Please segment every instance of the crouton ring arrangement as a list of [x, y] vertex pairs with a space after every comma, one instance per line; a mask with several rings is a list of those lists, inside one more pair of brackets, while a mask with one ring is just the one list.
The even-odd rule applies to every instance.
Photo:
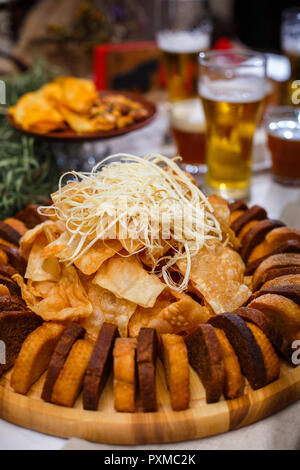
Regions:
[[[77, 323], [62, 324], [53, 322], [45, 322], [28, 308], [21, 297], [19, 288], [11, 276], [18, 272], [23, 274], [26, 262], [20, 253], [18, 242], [26, 232], [45, 220], [33, 205], [14, 217], [1, 222], [0, 279], [1, 336], [9, 346], [7, 365], [1, 367], [1, 374], [15, 363], [10, 384], [17, 393], [26, 394], [43, 373], [47, 370], [42, 395], [43, 400], [65, 406], [72, 406], [83, 389], [83, 407], [88, 410], [97, 410], [104, 387], [110, 374], [114, 373], [115, 408], [119, 411], [135, 412], [138, 392], [141, 408], [146, 412], [158, 411], [156, 394], [156, 356], [160, 357], [164, 365], [171, 404], [174, 410], [183, 410], [189, 407], [189, 363], [200, 377], [206, 392], [207, 403], [212, 403], [220, 400], [223, 395], [228, 399], [234, 399], [245, 393], [245, 380], [256, 390], [279, 378], [280, 369], [279, 356], [293, 366], [291, 341], [299, 336], [300, 324], [300, 273], [293, 270], [300, 267], [300, 252], [297, 248], [300, 241], [300, 231], [285, 227], [283, 223], [265, 218], [265, 211], [257, 206], [249, 209], [243, 204], [234, 203], [229, 205], [231, 225], [242, 234], [240, 251], [246, 262], [246, 272], [248, 265], [259, 260], [252, 277], [254, 290], [243, 305], [233, 312], [213, 315], [205, 322], [193, 327], [191, 331], [157, 335], [155, 328], [141, 327], [136, 339], [116, 338], [121, 335], [113, 323], [104, 322], [95, 341], [86, 334], [85, 328]], [[278, 254], [278, 248], [292, 241], [295, 252], [288, 250]]]
[[[138, 304], [134, 303], [134, 288], [130, 286], [129, 294], [115, 294], [113, 289], [120, 289], [116, 277], [112, 286], [105, 279], [114, 274], [111, 262], [118, 259], [119, 253], [138, 249], [127, 241], [99, 247], [99, 252], [92, 246], [92, 262], [100, 266], [94, 276], [83, 271], [92, 267], [81, 260], [75, 262], [77, 276], [67, 271], [66, 277], [75, 287], [76, 293], [69, 294], [67, 282], [63, 295], [71, 295], [80, 301], [81, 309], [92, 307], [92, 312], [81, 318], [71, 312], [77, 312], [73, 304], [61, 307], [64, 311], [64, 317], [44, 318], [35, 307], [47, 299], [47, 292], [55, 286], [63, 272], [53, 260], [54, 254], [59, 253], [65, 236], [60, 223], [56, 225], [33, 205], [0, 223], [0, 340], [6, 343], [7, 362], [0, 366], [0, 374], [4, 376], [9, 369], [10, 388], [16, 393], [29, 396], [36, 383], [41, 383], [41, 402], [71, 408], [82, 398], [82, 408], [92, 413], [101, 412], [107, 388], [112, 389], [115, 411], [126, 413], [156, 413], [160, 411], [161, 397], [157, 387], [163, 369], [165, 393], [169, 396], [170, 409], [177, 412], [186, 410], [191, 406], [193, 374], [197, 376], [204, 389], [207, 404], [225, 401], [232, 402], [253, 390], [265, 387], [278, 379], [284, 363], [285, 370], [292, 370], [298, 365], [293, 360], [293, 341], [300, 339], [300, 231], [268, 218], [266, 211], [260, 206], [247, 207], [244, 203], [236, 202], [229, 204], [220, 197], [212, 196], [206, 201], [212, 208], [223, 237], [220, 241], [208, 239], [208, 247], [203, 247], [191, 262], [187, 289], [183, 293], [166, 285], [162, 290], [159, 279], [153, 280], [147, 255], [143, 250], [137, 255], [122, 258], [127, 268], [128, 259], [135, 256], [131, 274], [138, 270], [147, 282], [153, 283], [154, 300], [145, 292]], [[225, 299], [225, 290], [217, 280], [236, 264], [241, 267], [241, 273], [233, 288], [240, 292], [237, 298]], [[180, 287], [186, 268], [185, 260], [179, 259], [170, 274]], [[50, 239], [52, 259], [36, 255], [41, 249], [47, 254]], [[38, 269], [38, 278], [30, 278], [34, 268]], [[169, 248], [157, 254], [171, 253]], [[87, 302], [83, 296], [87, 289], [88, 293]], [[233, 281], [231, 273], [226, 285]], [[213, 275], [212, 288], [209, 279]], [[54, 277], [47, 277], [50, 271]]]

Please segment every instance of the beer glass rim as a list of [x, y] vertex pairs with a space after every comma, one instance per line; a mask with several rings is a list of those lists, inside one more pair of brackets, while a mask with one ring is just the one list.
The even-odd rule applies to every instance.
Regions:
[[[266, 58], [265, 54], [259, 52], [251, 51], [246, 51], [238, 49], [224, 50], [212, 50], [204, 52], [200, 52], [199, 57], [199, 65], [208, 67], [210, 66], [224, 68], [224, 67], [229, 68], [247, 67], [252, 68], [262, 67], [266, 70]], [[245, 56], [245, 62], [240, 62], [238, 63], [234, 62], [230, 63], [230, 61], [224, 63], [210, 62], [210, 58], [211, 59], [218, 56], [225, 56], [231, 58], [234, 56]], [[256, 62], [248, 63], [246, 61], [252, 58], [257, 58], [259, 63]]]
[[283, 118], [285, 117], [294, 120], [300, 121], [300, 108], [298, 108], [291, 106], [271, 106], [267, 111], [264, 119], [267, 124]]

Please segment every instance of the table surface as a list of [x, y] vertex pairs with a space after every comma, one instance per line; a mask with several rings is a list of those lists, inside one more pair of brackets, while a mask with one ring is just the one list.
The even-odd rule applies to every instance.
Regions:
[[[268, 211], [268, 215], [272, 218], [277, 218], [294, 227], [300, 229], [300, 187], [287, 187], [276, 184], [272, 179], [270, 172], [264, 171], [253, 175], [251, 189], [250, 204], [262, 204]], [[135, 132], [134, 135], [119, 138], [111, 142], [112, 152], [124, 151], [142, 155], [149, 153], [149, 148], [154, 152], [158, 152], [163, 153], [166, 148], [164, 141], [164, 134], [168, 128], [164, 110], [161, 110], [160, 117], [145, 129]], [[65, 445], [66, 440], [41, 434], [36, 432], [27, 430], [1, 420], [0, 421], [0, 449], [27, 449], [29, 450], [60, 449]], [[254, 158], [267, 160], [268, 156], [264, 154], [264, 144], [259, 137], [259, 141], [254, 151]], [[165, 153], [170, 154], [174, 148], [169, 144]], [[180, 449], [180, 443], [175, 446]]]

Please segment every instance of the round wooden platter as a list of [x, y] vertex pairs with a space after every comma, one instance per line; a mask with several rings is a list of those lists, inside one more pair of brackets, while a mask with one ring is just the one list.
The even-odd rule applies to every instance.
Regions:
[[108, 90], [109, 91], [100, 92], [100, 96], [120, 94], [141, 104], [148, 112], [147, 116], [139, 121], [120, 129], [115, 129], [107, 131], [100, 131], [88, 133], [77, 133], [70, 129], [55, 131], [50, 132], [46, 134], [36, 133], [24, 130], [21, 126], [16, 123], [10, 114], [7, 117], [8, 122], [17, 130], [30, 136], [41, 138], [52, 141], [67, 142], [79, 142], [77, 143], [88, 141], [102, 140], [121, 136], [139, 129], [149, 124], [157, 116], [157, 108], [154, 102], [150, 101], [141, 94], [132, 92]]
[[151, 443], [164, 443], [195, 439], [225, 432], [242, 427], [271, 415], [300, 398], [300, 367], [294, 368], [282, 363], [280, 378], [276, 381], [260, 390], [254, 391], [247, 385], [245, 395], [241, 398], [229, 401], [221, 400], [215, 404], [206, 404], [204, 389], [196, 373], [191, 368], [191, 398], [190, 407], [187, 411], [175, 412], [171, 410], [162, 363], [158, 360], [157, 373], [157, 390], [159, 409], [154, 413], [142, 413], [137, 404], [137, 412], [133, 414], [115, 412], [113, 406], [113, 398], [112, 377], [110, 377], [101, 397], [98, 411], [85, 411], [82, 407], [82, 400], [80, 395], [73, 409], [46, 403], [40, 399], [44, 376], [33, 386], [27, 396], [16, 394], [9, 386], [11, 370], [0, 379], [0, 417], [15, 424], [40, 432], [65, 438], [77, 437], [91, 441], [113, 444], [128, 444], [133, 445]]

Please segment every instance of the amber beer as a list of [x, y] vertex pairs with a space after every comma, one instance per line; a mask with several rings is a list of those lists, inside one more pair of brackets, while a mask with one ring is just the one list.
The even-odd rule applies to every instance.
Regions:
[[198, 97], [194, 99], [184, 100], [173, 103], [170, 112], [170, 123], [171, 129], [177, 148], [178, 154], [183, 158], [183, 164], [191, 165], [195, 167], [193, 172], [199, 171], [204, 170], [205, 158], [206, 134], [205, 118], [201, 102]]
[[274, 178], [278, 183], [287, 184], [300, 185], [300, 110], [293, 110], [292, 108], [280, 107], [270, 111], [269, 120], [267, 125], [268, 137], [268, 146], [270, 150], [272, 158], [272, 170]]
[[236, 78], [230, 81], [218, 80], [211, 82], [209, 88], [202, 84], [200, 91], [206, 118], [207, 134], [207, 147], [206, 158], [208, 169], [206, 180], [208, 187], [232, 197], [239, 197], [249, 185], [251, 175], [252, 145], [253, 138], [264, 94], [263, 88], [255, 78], [251, 79]]
[[293, 97], [295, 93], [295, 89], [293, 86], [294, 81], [296, 81], [300, 80], [300, 49], [297, 53], [297, 51], [285, 51], [286, 56], [289, 58], [291, 66], [291, 76], [287, 83], [287, 89], [285, 99], [285, 103], [289, 105], [292, 105], [299, 106], [299, 102], [294, 102]]
[[161, 51], [162, 63], [166, 76], [168, 92], [170, 101], [177, 101], [195, 97], [197, 96], [198, 64], [198, 57], [200, 52], [208, 49], [210, 42], [210, 34], [200, 29], [192, 32], [160, 32], [157, 36], [158, 45]]
[[285, 104], [299, 106], [298, 101], [294, 103], [293, 96], [295, 89], [293, 86], [294, 81], [300, 80], [300, 7], [283, 10], [283, 15], [281, 29], [281, 45], [285, 55], [289, 58], [291, 67], [291, 76], [287, 83], [285, 100]]

